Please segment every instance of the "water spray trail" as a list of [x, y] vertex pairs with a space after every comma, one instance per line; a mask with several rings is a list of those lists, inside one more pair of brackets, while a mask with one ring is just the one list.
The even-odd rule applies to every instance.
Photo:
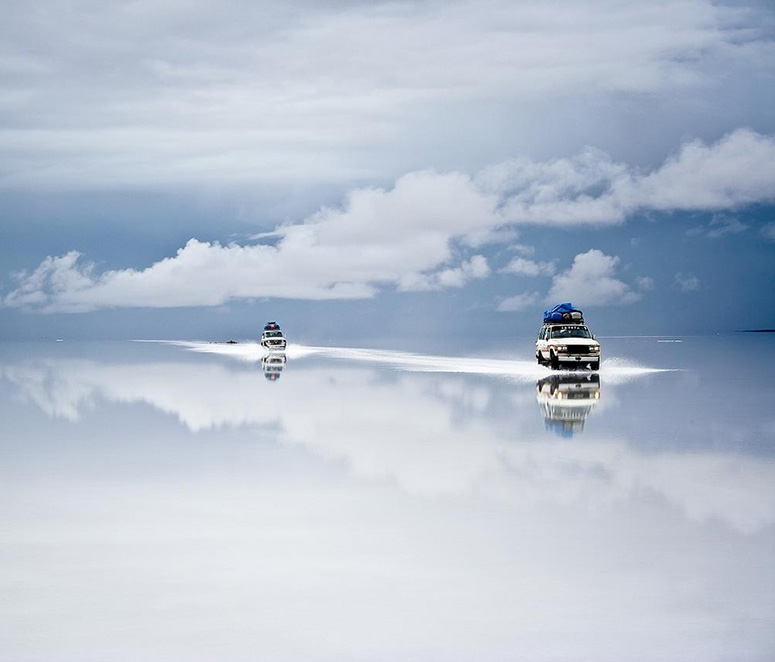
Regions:
[[[575, 374], [570, 371], [552, 371], [531, 361], [511, 359], [484, 358], [419, 354], [392, 350], [337, 347], [320, 347], [289, 344], [285, 354], [290, 359], [301, 359], [314, 356], [342, 361], [386, 365], [398, 370], [410, 372], [474, 374], [493, 376], [520, 381], [533, 381], [555, 374]], [[259, 362], [266, 354], [266, 350], [256, 343], [241, 343], [233, 344], [221, 343], [181, 342], [172, 343], [196, 352], [217, 354], [245, 362]], [[618, 383], [649, 374], [669, 371], [664, 369], [643, 366], [623, 358], [613, 357], [603, 361], [600, 373], [610, 383]]]

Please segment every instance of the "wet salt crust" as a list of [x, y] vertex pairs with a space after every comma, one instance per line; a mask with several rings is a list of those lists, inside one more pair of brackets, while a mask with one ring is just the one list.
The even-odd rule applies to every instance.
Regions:
[[532, 362], [530, 338], [484, 357], [398, 352], [382, 349], [291, 346], [282, 360], [249, 343], [0, 343], [0, 414], [3, 418], [0, 511], [4, 532], [0, 542], [0, 658], [12, 660], [396, 660], [510, 660], [514, 656], [535, 660], [771, 660], [775, 538], [774, 387], [763, 357], [774, 350], [772, 338], [603, 338], [604, 360], [598, 376], [585, 371], [555, 373]]

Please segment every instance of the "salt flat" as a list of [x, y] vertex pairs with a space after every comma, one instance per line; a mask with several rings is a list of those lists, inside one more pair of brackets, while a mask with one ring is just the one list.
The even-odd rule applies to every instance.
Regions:
[[0, 491], [0, 635], [0, 659], [25, 660], [505, 660], [771, 659], [775, 616], [775, 411], [775, 383], [763, 356], [773, 354], [773, 337], [602, 338], [605, 359], [599, 374], [550, 371], [530, 361], [530, 338], [480, 356], [461, 350], [458, 356], [368, 348], [291, 346], [283, 360], [268, 359], [253, 343], [0, 343], [0, 413], [4, 421]]

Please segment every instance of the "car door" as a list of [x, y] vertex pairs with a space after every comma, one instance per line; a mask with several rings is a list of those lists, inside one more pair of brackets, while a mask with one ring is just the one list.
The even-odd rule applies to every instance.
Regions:
[[546, 326], [542, 326], [539, 332], [536, 342], [536, 351], [541, 354], [541, 356], [545, 358], [547, 328]]

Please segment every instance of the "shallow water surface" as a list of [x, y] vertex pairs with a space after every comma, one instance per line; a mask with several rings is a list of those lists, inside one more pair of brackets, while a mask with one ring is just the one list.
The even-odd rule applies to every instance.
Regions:
[[3, 422], [0, 498], [0, 659], [12, 661], [404, 660], [772, 660], [775, 655], [775, 383], [771, 376], [772, 336], [744, 334], [709, 338], [602, 338], [605, 359], [599, 374], [582, 371], [554, 373], [532, 361], [530, 338], [487, 356], [446, 356], [367, 349], [290, 346], [284, 355], [267, 355], [253, 343], [7, 343], [0, 345], [0, 412]]

